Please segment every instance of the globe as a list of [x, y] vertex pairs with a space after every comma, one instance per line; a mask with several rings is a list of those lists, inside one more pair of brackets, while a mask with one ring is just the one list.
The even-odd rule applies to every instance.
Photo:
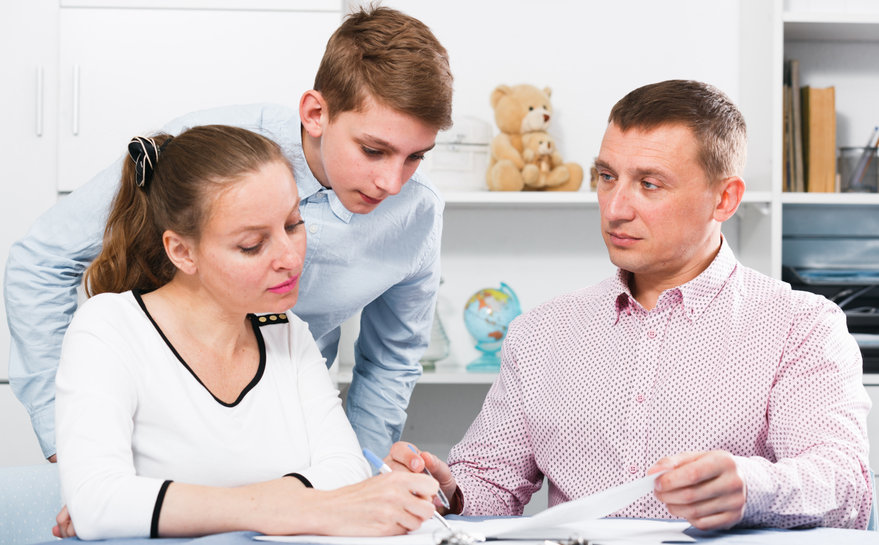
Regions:
[[514, 291], [506, 284], [501, 282], [499, 289], [485, 288], [478, 291], [469, 298], [464, 309], [464, 321], [467, 329], [476, 341], [476, 349], [480, 351], [481, 355], [467, 365], [467, 370], [477, 372], [497, 372], [500, 368], [500, 360], [498, 355], [509, 326], [513, 319], [521, 313], [520, 303]]

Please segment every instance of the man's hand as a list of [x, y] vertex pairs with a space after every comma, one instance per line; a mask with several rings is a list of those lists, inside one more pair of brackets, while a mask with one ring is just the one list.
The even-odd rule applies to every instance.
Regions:
[[421, 451], [407, 443], [400, 441], [393, 445], [385, 461], [392, 470], [406, 470], [411, 472], [420, 473], [426, 468], [438, 482], [440, 487], [450, 502], [450, 509], [446, 510], [440, 503], [438, 498], [434, 498], [434, 503], [439, 513], [443, 515], [450, 513], [457, 514], [461, 512], [463, 508], [460, 501], [461, 495], [456, 493], [458, 487], [447, 464], [429, 452]]
[[685, 519], [698, 529], [707, 530], [731, 528], [741, 520], [744, 513], [747, 493], [745, 484], [739, 473], [732, 455], [724, 451], [685, 453], [663, 458], [646, 472], [650, 474], [665, 470], [670, 471], [657, 478], [655, 485], [655, 496], [665, 504], [671, 514]]

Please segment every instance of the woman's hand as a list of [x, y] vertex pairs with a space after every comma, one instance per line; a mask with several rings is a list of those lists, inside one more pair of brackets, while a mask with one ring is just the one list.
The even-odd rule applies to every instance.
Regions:
[[[293, 498], [289, 497], [282, 509], [289, 512], [286, 518], [277, 503], [272, 510], [276, 512], [273, 523], [261, 531], [267, 534], [284, 534], [297, 533], [348, 536], [383, 536], [403, 534], [418, 529], [424, 521], [432, 517], [435, 510], [431, 500], [435, 495], [438, 487], [435, 480], [423, 474], [415, 474], [404, 471], [397, 471], [376, 476], [352, 485], [329, 491], [304, 489]], [[296, 527], [290, 526], [291, 521]]]

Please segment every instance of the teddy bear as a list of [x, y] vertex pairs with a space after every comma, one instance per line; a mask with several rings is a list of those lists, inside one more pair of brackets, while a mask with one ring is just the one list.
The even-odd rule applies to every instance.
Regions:
[[522, 157], [525, 164], [522, 170], [522, 176], [526, 189], [555, 187], [566, 183], [570, 177], [570, 171], [563, 163], [560, 153], [557, 152], [554, 139], [547, 133], [542, 131], [535, 131], [522, 134], [522, 141], [523, 150]]
[[[550, 101], [551, 91], [549, 87], [541, 89], [529, 84], [521, 84], [512, 86], [500, 85], [491, 93], [491, 104], [494, 110], [496, 124], [501, 132], [492, 139], [490, 149], [491, 153], [486, 178], [488, 189], [496, 191], [515, 191], [531, 189], [574, 191], [579, 189], [583, 179], [583, 168], [575, 162], [564, 163], [557, 152], [549, 154], [550, 162], [545, 166], [551, 166], [544, 177], [540, 177], [539, 160], [526, 169], [524, 135], [531, 133], [540, 133], [547, 136], [546, 132], [553, 113], [552, 105]], [[560, 166], [569, 172], [566, 177], [559, 171]], [[529, 145], [535, 145], [533, 138], [528, 136]], [[532, 151], [534, 158], [539, 159], [541, 154]]]

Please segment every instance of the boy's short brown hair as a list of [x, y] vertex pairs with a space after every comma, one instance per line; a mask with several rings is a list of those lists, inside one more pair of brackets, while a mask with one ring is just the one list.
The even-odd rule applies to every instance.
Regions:
[[678, 124], [688, 127], [693, 133], [700, 147], [698, 160], [709, 180], [713, 182], [731, 176], [741, 175], [745, 165], [747, 140], [745, 120], [738, 108], [722, 91], [706, 83], [689, 80], [670, 80], [643, 86], [630, 92], [613, 107], [608, 120], [624, 132], [632, 128], [650, 130], [660, 126]]
[[369, 97], [395, 110], [412, 116], [440, 130], [451, 127], [452, 89], [453, 79], [449, 65], [447, 52], [427, 26], [420, 21], [393, 9], [382, 7], [364, 7], [350, 14], [330, 38], [315, 78], [314, 89], [320, 92], [327, 103], [330, 119], [345, 111], [356, 111], [363, 107], [365, 99]]

